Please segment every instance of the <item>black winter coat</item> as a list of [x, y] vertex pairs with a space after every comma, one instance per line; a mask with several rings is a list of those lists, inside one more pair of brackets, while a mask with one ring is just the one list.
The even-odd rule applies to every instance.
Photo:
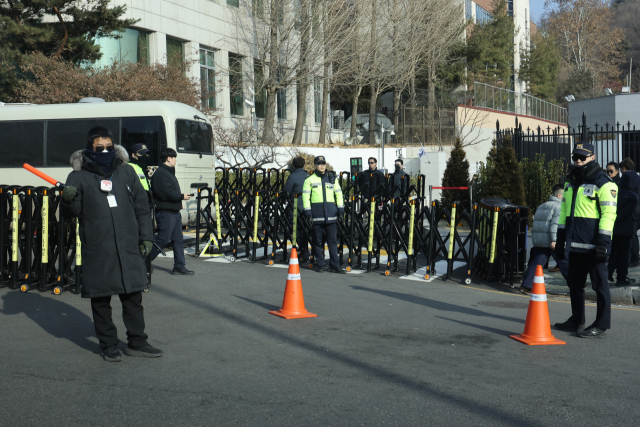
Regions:
[[177, 213], [182, 209], [182, 201], [185, 197], [181, 192], [178, 181], [175, 177], [175, 169], [163, 164], [161, 164], [151, 178], [151, 189], [156, 209], [156, 211], [165, 211]]
[[386, 190], [386, 177], [377, 167], [374, 171], [368, 170], [358, 173], [358, 181], [360, 192], [365, 198], [370, 200], [374, 196], [381, 197]]
[[290, 203], [293, 208], [293, 200], [295, 195], [297, 195], [298, 201], [298, 212], [303, 214], [304, 210], [302, 198], [302, 194], [304, 182], [309, 175], [303, 168], [296, 168], [288, 177], [283, 189], [284, 192], [288, 193]]
[[613, 235], [617, 235], [630, 237], [634, 235], [636, 231], [636, 222], [634, 216], [634, 212], [638, 203], [638, 197], [636, 193], [638, 186], [638, 181], [640, 177], [633, 171], [626, 171], [622, 176], [619, 184], [619, 188], [617, 198], [617, 214], [613, 230]]
[[407, 191], [404, 177], [407, 175], [404, 170], [400, 170], [393, 173], [390, 178], [389, 183], [389, 187], [388, 192], [390, 193], [389, 198], [396, 198], [401, 196]]
[[139, 246], [142, 241], [153, 241], [153, 233], [150, 212], [146, 193], [132, 167], [126, 164], [128, 157], [126, 150], [117, 145], [112, 178], [113, 191], [117, 203], [117, 207], [110, 207], [107, 198], [107, 193], [101, 192], [99, 180], [109, 179], [98, 165], [83, 154], [83, 149], [71, 155], [71, 164], [74, 170], [67, 178], [66, 185], [76, 187], [78, 192], [70, 205], [60, 204], [64, 217], [79, 217], [82, 249], [83, 280], [82, 297], [88, 298], [137, 292], [145, 289], [147, 282], [145, 264], [140, 252]]

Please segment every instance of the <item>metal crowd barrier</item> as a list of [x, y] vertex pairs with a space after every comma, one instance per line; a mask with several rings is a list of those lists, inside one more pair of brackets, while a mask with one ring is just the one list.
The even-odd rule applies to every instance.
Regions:
[[8, 286], [26, 292], [32, 289], [51, 290], [57, 295], [66, 290], [80, 291], [82, 278], [81, 271], [81, 248], [78, 220], [65, 218], [58, 212], [61, 199], [59, 188], [20, 186], [0, 186], [0, 287]]
[[[288, 262], [289, 249], [297, 245], [298, 233], [302, 233], [306, 241], [312, 242], [312, 224], [301, 215], [296, 194], [291, 202], [289, 196], [282, 189], [291, 170], [227, 168], [218, 168], [215, 188], [199, 188], [197, 196], [198, 222], [196, 226], [196, 256], [226, 256], [231, 262], [244, 256], [252, 261], [264, 261], [271, 265], [277, 262]], [[418, 177], [416, 184], [410, 186], [410, 179], [407, 175], [400, 185], [390, 189], [388, 184], [389, 176], [374, 189], [361, 182], [362, 173], [352, 175], [348, 172], [336, 173], [335, 181], [341, 188], [344, 196], [345, 214], [343, 219], [338, 221], [338, 250], [340, 262], [348, 272], [354, 269], [379, 270], [387, 276], [400, 269], [400, 258], [406, 258], [404, 272], [409, 275], [418, 269], [418, 254], [427, 255], [429, 233], [430, 209], [426, 205], [424, 176]], [[314, 266], [312, 256], [308, 267]]]
[[[470, 284], [474, 274], [486, 280], [504, 280], [512, 285], [521, 278], [525, 268], [528, 209], [511, 205], [505, 200], [488, 199], [472, 205], [471, 213], [457, 203], [443, 207], [436, 201], [427, 204], [425, 180], [421, 174], [413, 184], [407, 175], [398, 186], [390, 188], [389, 177], [375, 189], [362, 183], [360, 174], [336, 173], [336, 184], [340, 186], [344, 194], [345, 215], [338, 223], [338, 244], [339, 260], [349, 273], [357, 268], [369, 272], [378, 271], [388, 277], [393, 271], [409, 275], [424, 267], [424, 280], [436, 275], [436, 262], [445, 260], [446, 270], [443, 279], [450, 280], [456, 262], [466, 265], [466, 283]], [[300, 212], [297, 196], [292, 199], [282, 189], [291, 170], [217, 168], [215, 188], [203, 187], [197, 188], [196, 257], [225, 257], [231, 261], [244, 257], [253, 262], [287, 263], [291, 247], [299, 247], [299, 233], [308, 242], [312, 242], [312, 225]], [[57, 295], [67, 290], [79, 292], [82, 285], [82, 266], [80, 232], [77, 219], [64, 218], [60, 213], [61, 191], [57, 188], [9, 186], [0, 186], [0, 287], [8, 286], [26, 292], [32, 289], [51, 290]]]
[[474, 269], [476, 273], [486, 280], [493, 281], [506, 281], [513, 287], [522, 277], [526, 268], [528, 221], [529, 210], [525, 207], [514, 206], [502, 199], [483, 199], [478, 205], [474, 206], [474, 210], [477, 214], [475, 239], [478, 243]]

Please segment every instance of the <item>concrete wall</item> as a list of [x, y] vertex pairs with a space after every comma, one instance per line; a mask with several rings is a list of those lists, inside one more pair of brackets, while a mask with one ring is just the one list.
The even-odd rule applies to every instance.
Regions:
[[585, 113], [587, 120], [587, 125], [593, 131], [596, 123], [600, 126], [604, 126], [608, 123], [611, 126], [619, 123], [627, 127], [629, 122], [632, 125], [640, 126], [640, 93], [632, 93], [630, 94], [619, 94], [576, 101], [569, 103], [569, 123], [572, 128], [577, 128], [578, 125], [582, 125], [582, 114]]
[[[578, 126], [582, 126], [582, 114], [585, 113], [587, 118], [587, 126], [592, 128], [596, 123], [599, 125], [612, 124], [616, 122], [616, 100], [617, 96], [607, 96], [569, 102], [568, 106], [569, 126], [577, 131]], [[636, 98], [638, 101], [640, 105], [640, 99]]]

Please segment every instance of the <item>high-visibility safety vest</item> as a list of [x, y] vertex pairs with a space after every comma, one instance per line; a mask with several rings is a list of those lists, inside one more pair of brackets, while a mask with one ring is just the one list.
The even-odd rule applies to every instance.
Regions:
[[610, 243], [617, 212], [617, 186], [601, 172], [594, 177], [580, 184], [569, 181], [565, 182], [565, 186], [558, 226], [559, 231], [564, 229], [566, 238], [566, 248], [573, 252], [587, 252], [594, 251], [597, 243]]
[[129, 164], [134, 170], [138, 176], [142, 185], [145, 190], [145, 191], [149, 191], [150, 187], [150, 186], [149, 182], [144, 173], [142, 169], [139, 165], [133, 163], [129, 163]]
[[335, 182], [335, 175], [328, 172], [321, 175], [316, 171], [304, 180], [303, 191], [302, 197], [305, 214], [311, 213], [313, 224], [333, 223], [337, 222], [338, 212], [343, 213], [344, 211], [343, 194], [339, 184]]

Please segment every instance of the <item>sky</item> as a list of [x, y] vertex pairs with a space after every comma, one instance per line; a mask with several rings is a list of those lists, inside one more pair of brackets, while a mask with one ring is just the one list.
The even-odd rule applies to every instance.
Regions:
[[530, 13], [531, 19], [534, 23], [539, 24], [540, 19], [543, 14], [544, 10], [544, 6], [545, 0], [529, 0], [531, 12]]

